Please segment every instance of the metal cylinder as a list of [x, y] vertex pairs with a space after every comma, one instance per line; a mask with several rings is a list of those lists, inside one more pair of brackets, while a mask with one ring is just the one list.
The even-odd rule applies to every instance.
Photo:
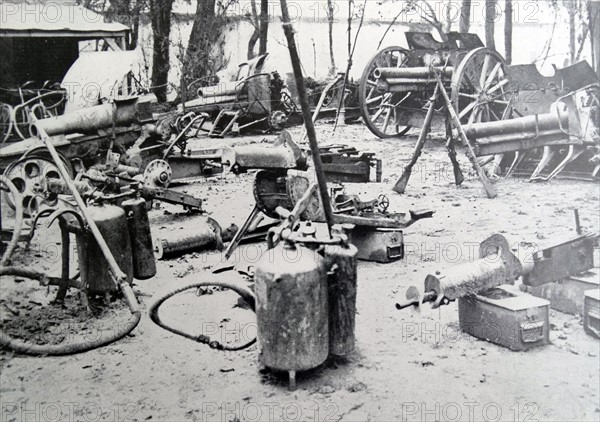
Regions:
[[255, 267], [255, 276], [256, 312], [258, 328], [257, 332], [261, 350], [261, 362], [267, 367], [278, 370], [289, 371], [291, 380], [295, 375], [295, 371], [315, 368], [327, 359], [329, 348], [329, 337], [328, 333], [329, 315], [327, 277], [323, 258], [318, 252], [289, 242], [283, 242], [265, 253]]
[[444, 76], [452, 77], [453, 71], [453, 67], [435, 67], [433, 68], [425, 66], [420, 67], [381, 67], [373, 70], [373, 76], [378, 79], [383, 78], [389, 79], [392, 78], [426, 78], [430, 77], [433, 78], [432, 70], [439, 72], [443, 72]]
[[145, 200], [140, 198], [126, 200], [122, 202], [121, 206], [126, 212], [128, 223], [128, 229], [132, 252], [133, 276], [137, 279], [147, 279], [153, 277], [156, 273], [156, 267], [149, 221]]
[[521, 135], [547, 131], [559, 130], [563, 129], [567, 130], [569, 126], [567, 113], [560, 113], [560, 119], [556, 112], [538, 115], [528, 116], [513, 119], [494, 122], [475, 123], [464, 128], [465, 133], [470, 140], [477, 140], [480, 138], [510, 134], [517, 134]]
[[96, 106], [90, 107], [62, 115], [38, 120], [33, 130], [36, 131], [38, 127], [42, 129], [50, 136], [61, 134], [66, 134], [82, 132], [85, 133], [109, 127], [113, 125], [124, 125], [134, 123], [138, 120], [137, 109], [137, 98], [127, 100], [117, 101]]
[[355, 340], [355, 325], [357, 282], [357, 248], [351, 244], [341, 245], [328, 245], [324, 247], [324, 255], [326, 267], [329, 271], [328, 278], [329, 322], [329, 353], [333, 355], [342, 356], [350, 354], [354, 350]]
[[[131, 246], [126, 215], [122, 208], [112, 205], [95, 205], [88, 208], [88, 212], [108, 246], [118, 266], [126, 275], [126, 280], [130, 285], [133, 280], [133, 270]], [[77, 246], [81, 278], [87, 293], [93, 295], [115, 292], [117, 288], [111, 277], [108, 263], [93, 235], [88, 231], [77, 233]]]
[[522, 273], [522, 265], [519, 260], [512, 252], [506, 239], [501, 234], [495, 234], [483, 241], [479, 247], [479, 259], [453, 266], [442, 271], [437, 271], [435, 275], [427, 275], [424, 285], [426, 292], [435, 292], [435, 300], [434, 307], [439, 306], [444, 299], [454, 300], [464, 296], [477, 293], [502, 284], [513, 283]]
[[166, 238], [155, 238], [153, 242], [153, 252], [156, 259], [162, 259], [187, 253], [194, 251], [211, 250], [221, 250], [223, 246], [222, 230], [219, 224], [209, 216], [194, 222], [193, 234], [185, 232], [181, 234], [172, 231], [170, 236]]

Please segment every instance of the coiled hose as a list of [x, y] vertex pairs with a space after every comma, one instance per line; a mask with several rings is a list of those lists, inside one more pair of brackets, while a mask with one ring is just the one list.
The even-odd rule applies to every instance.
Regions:
[[184, 291], [201, 287], [205, 287], [214, 286], [227, 288], [235, 292], [244, 299], [254, 312], [255, 310], [255, 295], [250, 289], [238, 283], [217, 279], [221, 277], [212, 274], [213, 279], [204, 281], [195, 281], [179, 285], [169, 291], [156, 293], [151, 300], [148, 311], [151, 320], [161, 327], [171, 332], [200, 343], [207, 344], [212, 348], [220, 350], [233, 351], [243, 350], [256, 342], [256, 338], [238, 346], [230, 346], [211, 339], [207, 336], [201, 334], [197, 335], [190, 334], [168, 325], [161, 321], [158, 315], [158, 309], [166, 300]]
[[[129, 300], [128, 301], [132, 314], [127, 323], [116, 331], [96, 339], [82, 341], [68, 344], [48, 345], [43, 345], [31, 344], [14, 338], [0, 329], [0, 345], [23, 354], [34, 355], [49, 355], [53, 356], [66, 355], [84, 352], [107, 345], [124, 337], [132, 331], [138, 324], [141, 318], [141, 311], [136, 307], [132, 307]], [[47, 284], [48, 278], [45, 274], [23, 268], [13, 267], [0, 267], [0, 276], [17, 276], [40, 281], [41, 284]]]
[[19, 192], [14, 184], [6, 176], [0, 175], [0, 182], [6, 186], [14, 199], [15, 207], [15, 225], [12, 237], [8, 246], [4, 253], [0, 262], [0, 266], [4, 266], [10, 263], [10, 260], [19, 240], [23, 223], [23, 207]]
[[[141, 313], [131, 288], [127, 285], [123, 290], [124, 295], [132, 314], [127, 323], [116, 331], [100, 338], [73, 343], [54, 345], [43, 345], [31, 344], [14, 338], [0, 329], [0, 346], [10, 349], [23, 354], [34, 355], [66, 355], [84, 352], [107, 345], [124, 337], [132, 331], [140, 323]], [[14, 199], [16, 216], [14, 229], [12, 238], [0, 262], [0, 276], [17, 276], [39, 281], [43, 285], [49, 285], [52, 278], [42, 273], [20, 267], [5, 266], [9, 263], [20, 236], [23, 222], [23, 208], [19, 193], [14, 184], [4, 176], [0, 176], [0, 182], [8, 188]]]

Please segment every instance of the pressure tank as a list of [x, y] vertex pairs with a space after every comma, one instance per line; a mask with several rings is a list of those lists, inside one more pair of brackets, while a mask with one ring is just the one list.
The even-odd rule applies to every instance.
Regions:
[[[127, 219], [125, 212], [122, 208], [112, 205], [93, 205], [88, 208], [89, 214], [94, 221], [112, 253], [119, 267], [126, 274], [129, 285], [133, 280], [132, 254]], [[117, 289], [110, 274], [108, 263], [91, 232], [85, 231], [77, 235], [77, 246], [81, 278], [88, 295], [96, 295], [116, 291]]]
[[325, 267], [330, 270], [328, 274], [329, 320], [329, 351], [331, 355], [342, 356], [350, 354], [354, 349], [355, 339], [355, 322], [357, 287], [357, 248], [351, 244], [342, 244], [338, 245], [327, 245], [324, 249]]
[[257, 326], [258, 338], [261, 348], [261, 364], [270, 368], [289, 372], [291, 389], [295, 388], [295, 379], [296, 371], [307, 370], [318, 366], [326, 360], [329, 348], [328, 325], [328, 305], [327, 278], [323, 258], [317, 251], [287, 242], [283, 242], [265, 253], [255, 267], [255, 285]]
[[127, 200], [122, 202], [121, 207], [125, 210], [128, 222], [129, 234], [132, 252], [132, 256], [133, 274], [134, 278], [142, 280], [153, 277], [156, 273], [156, 266], [153, 248], [153, 244], [146, 205], [146, 201], [142, 198], [136, 198]]

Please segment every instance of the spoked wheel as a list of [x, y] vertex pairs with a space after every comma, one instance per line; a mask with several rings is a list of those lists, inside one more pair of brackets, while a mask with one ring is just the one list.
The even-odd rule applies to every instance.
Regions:
[[[55, 207], [58, 201], [57, 196], [48, 196], [43, 194], [44, 187], [47, 179], [61, 179], [59, 171], [57, 167], [51, 159], [41, 154], [32, 154], [13, 163], [5, 170], [4, 174], [15, 186], [21, 195], [21, 199], [25, 215], [32, 217], [45, 209]], [[5, 193], [5, 197], [9, 206], [14, 209], [14, 199], [9, 193]], [[64, 159], [65, 165], [72, 177], [72, 170], [69, 162]]]
[[12, 107], [8, 104], [4, 103], [0, 103], [0, 144], [8, 140], [10, 136], [13, 129], [13, 122], [12, 117], [13, 111]]
[[377, 67], [395, 67], [397, 68], [406, 67], [407, 55], [407, 50], [401, 47], [393, 46], [384, 49], [377, 53], [368, 63], [362, 75], [359, 86], [359, 97], [361, 112], [364, 121], [371, 132], [380, 138], [387, 138], [400, 137], [407, 133], [410, 127], [398, 125], [396, 108], [408, 99], [412, 93], [408, 92], [385, 92], [377, 89], [377, 78], [374, 77], [373, 72]]
[[509, 82], [506, 76], [506, 64], [501, 55], [494, 51], [482, 47], [469, 52], [461, 61], [453, 75], [452, 82], [452, 103], [463, 124], [503, 120], [510, 117], [510, 93], [507, 86]]

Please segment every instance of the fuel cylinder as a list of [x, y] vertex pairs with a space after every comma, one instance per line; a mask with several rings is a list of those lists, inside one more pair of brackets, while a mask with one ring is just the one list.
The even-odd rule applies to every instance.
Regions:
[[[132, 283], [133, 275], [132, 254], [127, 220], [125, 212], [122, 208], [112, 205], [95, 205], [88, 208], [91, 218], [94, 220], [121, 270], [126, 274], [128, 283]], [[77, 235], [77, 246], [81, 278], [87, 293], [93, 295], [116, 291], [117, 289], [111, 277], [108, 264], [98, 244], [90, 232], [84, 232]]]
[[357, 286], [357, 248], [353, 244], [327, 245], [324, 249], [325, 267], [330, 270], [328, 274], [329, 325], [329, 353], [333, 355], [342, 356], [350, 354], [354, 350], [355, 338], [355, 321]]
[[120, 205], [126, 212], [128, 223], [129, 234], [132, 252], [133, 274], [134, 278], [143, 280], [153, 277], [156, 273], [156, 266], [153, 248], [153, 245], [146, 205], [146, 201], [140, 198], [126, 200]]
[[287, 371], [290, 375], [290, 389], [295, 385], [295, 371], [314, 368], [324, 362], [328, 356], [329, 344], [328, 330], [329, 318], [327, 279], [323, 258], [318, 252], [299, 245], [295, 245], [286, 241], [265, 253], [255, 267], [255, 283], [257, 327], [258, 337], [261, 347], [261, 364], [273, 369]]

